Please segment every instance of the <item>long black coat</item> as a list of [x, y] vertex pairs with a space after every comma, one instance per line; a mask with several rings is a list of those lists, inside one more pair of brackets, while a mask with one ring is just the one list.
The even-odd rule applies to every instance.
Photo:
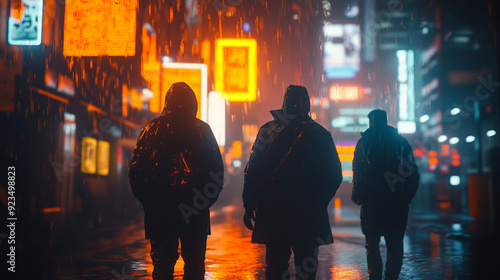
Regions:
[[371, 127], [361, 134], [362, 138], [357, 142], [353, 162], [353, 186], [352, 201], [361, 206], [361, 226], [364, 234], [378, 234], [382, 235], [388, 232], [400, 231], [404, 232], [406, 227], [409, 205], [417, 190], [420, 176], [415, 161], [412, 149], [406, 139], [399, 135], [397, 130], [389, 125], [378, 129]]
[[287, 115], [281, 110], [270, 111], [274, 119], [261, 127], [251, 152], [250, 158], [245, 171], [245, 178], [243, 195], [244, 207], [251, 210], [256, 210], [256, 219], [251, 242], [265, 244], [271, 240], [283, 239], [294, 240], [310, 240], [317, 241], [321, 244], [333, 244], [333, 239], [327, 211], [328, 204], [334, 196], [342, 180], [341, 166], [334, 142], [329, 132], [306, 115]]
[[173, 113], [164, 113], [146, 125], [139, 136], [130, 167], [129, 174], [130, 182], [134, 196], [142, 203], [145, 215], [145, 230], [146, 238], [153, 238], [166, 234], [178, 234], [186, 230], [205, 230], [210, 233], [210, 221], [209, 208], [218, 198], [219, 193], [222, 188], [224, 172], [222, 158], [217, 144], [209, 125], [185, 112], [181, 111]]

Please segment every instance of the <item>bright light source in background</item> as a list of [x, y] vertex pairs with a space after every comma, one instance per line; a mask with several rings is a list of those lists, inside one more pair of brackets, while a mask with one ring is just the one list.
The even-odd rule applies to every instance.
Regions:
[[423, 29], [422, 27], [422, 33], [423, 35], [428, 34], [429, 30], [428, 27], [424, 27]]
[[413, 133], [416, 131], [415, 122], [415, 112], [414, 75], [414, 54], [413, 50], [398, 50], [396, 54], [398, 61], [398, 70], [397, 74], [398, 84], [398, 129], [402, 133]]
[[292, 17], [294, 20], [298, 20], [299, 17], [298, 14], [294, 14]]
[[475, 137], [471, 135], [470, 135], [466, 137], [466, 141], [467, 143], [471, 143], [471, 142], [475, 141]]
[[412, 121], [398, 121], [397, 126], [398, 132], [402, 134], [408, 134], [415, 133], [416, 131], [416, 123]]
[[439, 136], [437, 140], [438, 140], [439, 143], [441, 143], [447, 140], [448, 139], [446, 135], [442, 135], [440, 136]]
[[462, 229], [462, 228], [461, 224], [457, 223], [456, 223], [452, 225], [452, 230], [457, 231], [461, 231]]
[[168, 62], [166, 63], [170, 62], [173, 62], [173, 59], [171, 57], [167, 56], [163, 56], [162, 58], [162, 62]]
[[247, 22], [246, 22], [242, 24], [242, 28], [244, 32], [249, 32], [250, 30], [250, 24]]
[[345, 16], [350, 18], [354, 18], [354, 17], [358, 16], [359, 12], [359, 9], [357, 1], [353, 1], [349, 3], [348, 3], [345, 8], [344, 13]]
[[256, 100], [257, 96], [257, 43], [255, 39], [217, 39], [215, 45], [215, 57], [214, 80], [215, 90], [222, 93], [229, 102], [252, 102]]
[[461, 110], [458, 108], [453, 108], [451, 111], [451, 115], [455, 115], [459, 114]]
[[233, 166], [236, 168], [238, 168], [242, 166], [242, 164], [241, 160], [237, 159], [236, 159], [234, 160], [233, 161]]
[[487, 131], [486, 135], [489, 137], [491, 137], [495, 135], [496, 135], [496, 131], [494, 130], [490, 130], [488, 131]]
[[142, 96], [143, 100], [148, 100], [154, 97], [154, 93], [149, 89], [147, 88], [143, 88], [142, 92]]
[[459, 142], [459, 138], [457, 137], [452, 137], [451, 139], [450, 137], [449, 143], [452, 145], [457, 144]]
[[331, 123], [332, 127], [339, 128], [351, 125], [354, 125], [354, 118], [352, 117], [339, 116], [331, 121]]
[[451, 175], [453, 176], [450, 176], [450, 185], [454, 186], [458, 186], [460, 183], [460, 176], [455, 175]]
[[213, 132], [217, 142], [219, 146], [225, 146], [225, 139], [226, 117], [226, 101], [220, 92], [210, 92], [208, 98], [208, 122]]
[[429, 115], [426, 114], [420, 117], [420, 122], [423, 123], [427, 122], [430, 118]]
[[362, 89], [356, 86], [342, 86], [334, 85], [336, 86], [331, 86], [329, 90], [329, 94], [330, 100], [335, 101], [354, 101], [360, 99], [360, 95], [362, 95]]

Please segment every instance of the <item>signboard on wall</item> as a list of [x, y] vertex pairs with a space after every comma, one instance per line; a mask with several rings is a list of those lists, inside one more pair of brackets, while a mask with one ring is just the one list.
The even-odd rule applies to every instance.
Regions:
[[89, 137], [83, 137], [82, 139], [81, 162], [81, 172], [83, 173], [90, 174], [94, 174], [96, 173], [97, 165], [96, 161], [97, 147], [97, 140], [93, 138]]
[[109, 142], [100, 140], [97, 143], [97, 174], [99, 175], [103, 175], [105, 176], [109, 174], [109, 162], [110, 146]]
[[181, 63], [165, 62], [162, 64], [161, 85], [161, 104], [165, 104], [165, 94], [173, 83], [180, 82], [182, 81], [189, 85], [195, 93], [198, 104], [198, 108], [197, 117], [207, 122], [207, 67], [205, 64], [193, 63]]
[[217, 39], [215, 49], [215, 91], [221, 92], [230, 102], [252, 102], [256, 100], [257, 92], [257, 45], [255, 39]]
[[64, 39], [63, 54], [66, 56], [131, 56], [135, 55], [136, 47], [136, 17], [138, 0], [132, 0], [109, 1], [101, 0], [89, 0], [85, 1], [77, 0], [66, 0], [65, 5], [64, 32]]
[[7, 42], [11, 45], [40, 45], [42, 38], [42, 26], [43, 4], [43, 0], [10, 0], [10, 12], [8, 22]]

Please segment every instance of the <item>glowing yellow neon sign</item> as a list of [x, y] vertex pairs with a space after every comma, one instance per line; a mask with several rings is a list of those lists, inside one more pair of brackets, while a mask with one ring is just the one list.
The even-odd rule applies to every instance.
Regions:
[[256, 100], [257, 92], [257, 42], [253, 39], [217, 39], [215, 49], [215, 90], [225, 95], [229, 102], [251, 102]]
[[92, 174], [96, 173], [96, 160], [97, 144], [97, 140], [93, 138], [89, 137], [83, 137], [82, 140], [81, 163], [81, 172], [83, 173]]
[[105, 176], [109, 174], [109, 160], [110, 146], [109, 142], [105, 141], [98, 141], [97, 144], [97, 174], [99, 175], [103, 175]]

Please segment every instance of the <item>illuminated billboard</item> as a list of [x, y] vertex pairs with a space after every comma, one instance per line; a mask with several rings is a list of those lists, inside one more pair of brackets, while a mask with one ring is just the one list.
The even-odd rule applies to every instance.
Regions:
[[326, 77], [330, 79], [339, 78], [353, 78], [360, 69], [361, 38], [359, 25], [353, 24], [326, 24], [323, 28], [324, 37], [323, 56], [323, 68], [326, 73]]
[[100, 175], [104, 175], [104, 176], [109, 174], [109, 160], [110, 146], [109, 142], [99, 140], [97, 143], [97, 174]]
[[97, 140], [93, 138], [89, 137], [83, 137], [82, 139], [81, 162], [81, 172], [84, 173], [90, 174], [94, 174], [96, 173], [97, 165], [96, 159], [97, 151]]
[[359, 87], [355, 86], [342, 86], [334, 85], [336, 86], [331, 86], [329, 90], [329, 96], [331, 101], [354, 101], [358, 100], [363, 97], [361, 96], [362, 92]]
[[63, 54], [66, 56], [131, 56], [135, 55], [136, 49], [136, 15], [138, 0], [130, 0], [115, 1], [93, 0], [84, 1], [76, 0], [66, 0], [65, 5], [64, 32], [64, 39]]
[[8, 21], [8, 34], [7, 42], [11, 45], [40, 45], [42, 37], [42, 26], [43, 4], [43, 0], [11, 0], [10, 9], [10, 13]]
[[165, 62], [162, 64], [161, 77], [161, 102], [165, 103], [165, 94], [172, 84], [178, 82], [184, 82], [192, 88], [196, 96], [198, 104], [198, 108], [197, 117], [204, 121], [207, 121], [207, 67], [205, 64], [193, 63], [181, 63]]
[[229, 102], [251, 102], [256, 100], [257, 92], [257, 42], [253, 39], [219, 39], [216, 41], [214, 78], [215, 86], [215, 91], [221, 92], [225, 96]]

